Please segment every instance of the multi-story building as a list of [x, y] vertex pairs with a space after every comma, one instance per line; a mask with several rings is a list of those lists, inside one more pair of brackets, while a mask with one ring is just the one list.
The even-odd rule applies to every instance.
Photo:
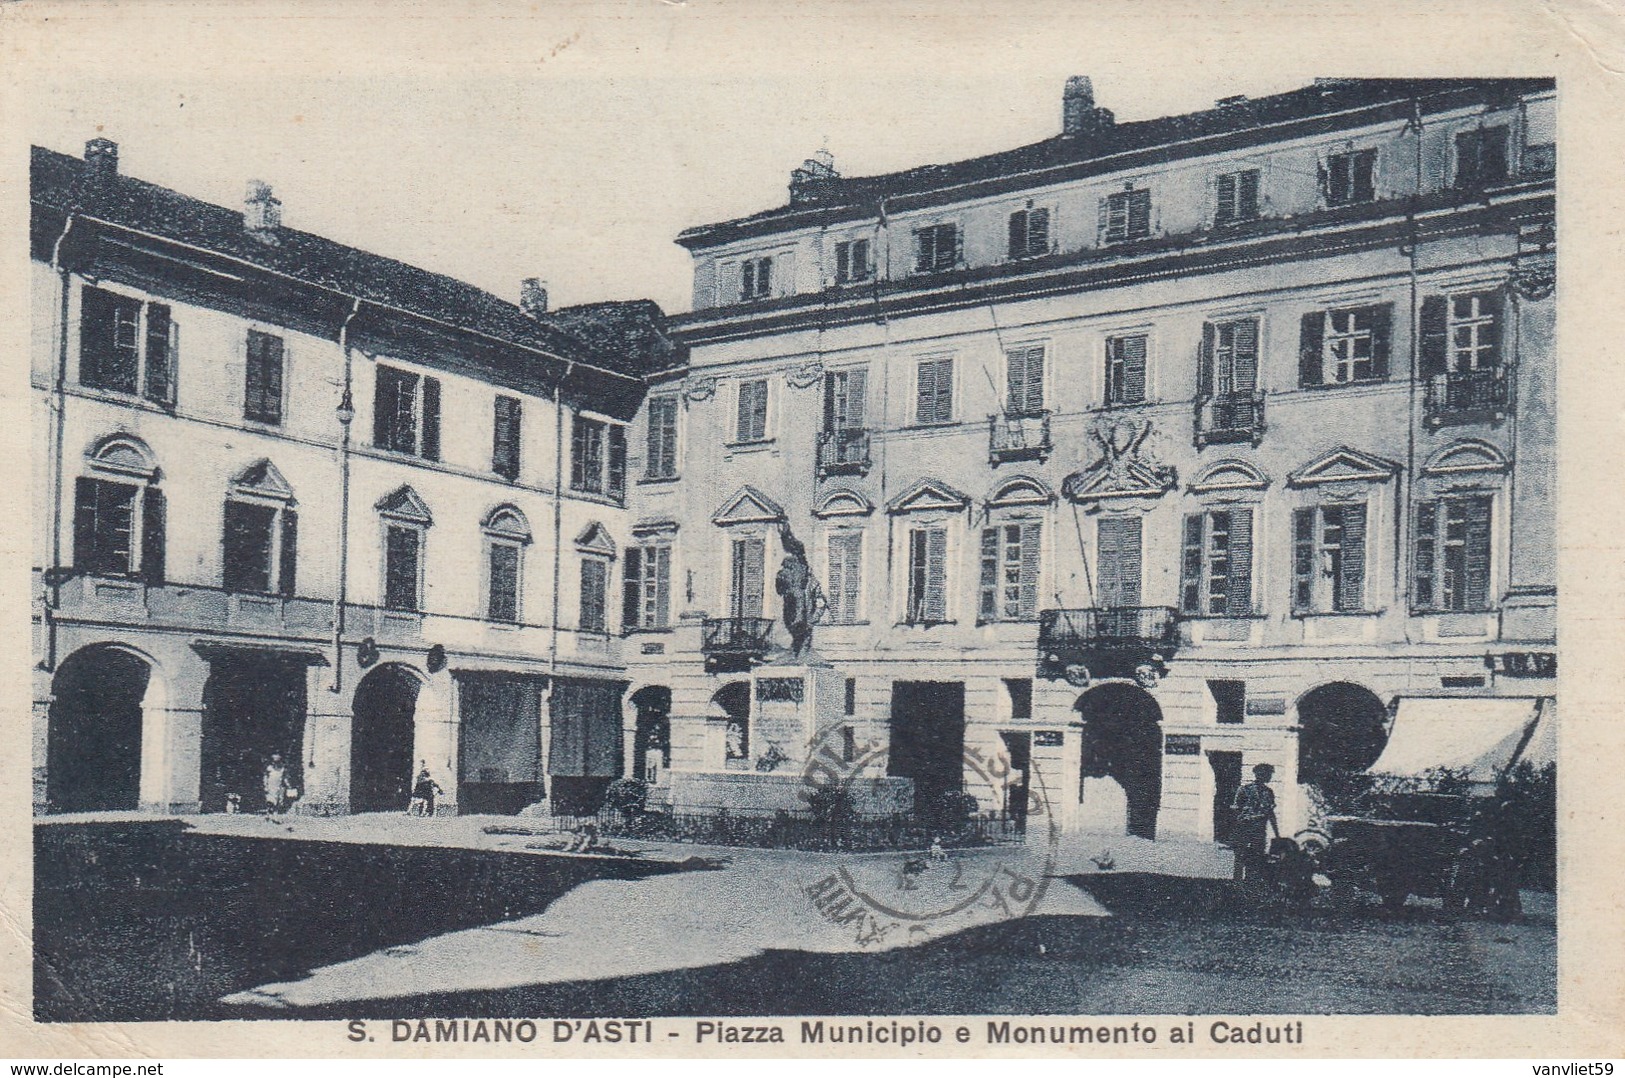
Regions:
[[270, 188], [252, 183], [243, 208], [225, 209], [119, 174], [116, 144], [96, 138], [81, 160], [36, 147], [32, 161], [35, 630], [34, 798], [37, 809], [251, 810], [261, 805], [264, 766], [280, 752], [305, 812], [403, 808], [412, 776], [425, 765], [443, 789], [442, 810], [513, 811], [540, 798], [547, 778], [555, 806], [591, 797], [622, 770], [620, 605], [609, 600], [628, 539], [626, 425], [642, 398], [644, 368], [669, 362], [653, 304], [607, 304], [548, 313], [541, 283], [526, 281], [519, 307], [465, 284], [284, 226]]
[[1287, 824], [1305, 818], [1305, 785], [1373, 763], [1407, 699], [1425, 698], [1435, 737], [1487, 737], [1501, 717], [1553, 692], [1555, 671], [1554, 82], [1546, 79], [1322, 80], [1300, 90], [1153, 121], [1117, 123], [1080, 77], [1066, 85], [1061, 135], [1005, 153], [882, 176], [844, 178], [825, 154], [793, 173], [788, 205], [682, 233], [694, 263], [694, 309], [671, 324], [689, 365], [654, 378], [629, 442], [633, 509], [622, 593], [637, 728], [631, 762], [674, 805], [760, 808], [749, 788], [787, 752], [755, 724], [747, 670], [785, 645], [772, 578], [790, 536], [805, 546], [828, 603], [813, 648], [846, 679], [844, 750], [879, 744], [866, 768], [914, 780], [916, 803], [963, 784], [967, 753], [1006, 761], [1017, 814], [1037, 789], [1063, 826], [1207, 837], [1223, 833], [1233, 792], [1253, 763], [1274, 764]]

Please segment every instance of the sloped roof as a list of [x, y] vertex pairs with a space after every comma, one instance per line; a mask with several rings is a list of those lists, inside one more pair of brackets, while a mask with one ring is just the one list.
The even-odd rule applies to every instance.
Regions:
[[677, 243], [696, 249], [771, 230], [760, 226], [791, 220], [810, 209], [821, 220], [842, 209], [877, 211], [882, 200], [924, 194], [941, 189], [1163, 147], [1168, 158], [1186, 156], [1173, 149], [1178, 143], [1358, 109], [1367, 106], [1422, 100], [1426, 112], [1451, 105], [1439, 97], [1506, 98], [1555, 88], [1554, 78], [1414, 78], [1410, 79], [1324, 79], [1296, 90], [1254, 99], [1243, 99], [1207, 110], [1140, 121], [1108, 123], [1084, 136], [1057, 135], [1033, 144], [957, 162], [932, 164], [886, 174], [819, 181], [816, 196], [741, 218], [689, 228], [680, 234]]

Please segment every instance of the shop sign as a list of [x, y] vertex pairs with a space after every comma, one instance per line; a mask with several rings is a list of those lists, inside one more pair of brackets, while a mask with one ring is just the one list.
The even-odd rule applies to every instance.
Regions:
[[1170, 734], [1165, 737], [1165, 754], [1172, 756], [1196, 756], [1201, 754], [1201, 735], [1186, 735]]
[[1063, 735], [1062, 731], [1046, 730], [1041, 730], [1033, 732], [1033, 747], [1061, 747], [1063, 743]]
[[1490, 653], [1486, 655], [1486, 666], [1498, 676], [1528, 678], [1555, 678], [1557, 673], [1557, 654], [1552, 652], [1521, 652]]

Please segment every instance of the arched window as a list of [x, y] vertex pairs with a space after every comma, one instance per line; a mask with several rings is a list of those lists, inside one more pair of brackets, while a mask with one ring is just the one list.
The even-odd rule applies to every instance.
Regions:
[[615, 556], [616, 547], [606, 528], [601, 523], [593, 522], [577, 537], [576, 544], [580, 559], [579, 614], [578, 628], [583, 632], [605, 634], [609, 631], [607, 602], [610, 565]]
[[227, 591], [250, 594], [295, 595], [297, 550], [297, 517], [291, 488], [270, 460], [261, 460], [234, 477], [224, 505], [222, 583]]
[[523, 550], [533, 539], [527, 518], [516, 506], [504, 504], [489, 512], [482, 524], [485, 546], [485, 617], [493, 622], [516, 623], [521, 619], [522, 575]]
[[99, 441], [86, 456], [86, 474], [77, 478], [75, 488], [73, 567], [80, 572], [103, 576], [138, 577], [152, 584], [162, 584], [165, 576], [165, 497], [158, 485], [158, 469], [150, 449], [134, 435], [114, 434]]

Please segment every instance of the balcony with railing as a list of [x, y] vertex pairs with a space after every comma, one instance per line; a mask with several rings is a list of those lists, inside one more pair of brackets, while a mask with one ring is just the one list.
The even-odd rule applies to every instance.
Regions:
[[1512, 367], [1503, 363], [1494, 366], [1447, 372], [1432, 376], [1425, 385], [1424, 408], [1427, 423], [1432, 427], [1481, 422], [1501, 422], [1510, 412], [1511, 399]]
[[1199, 398], [1196, 405], [1195, 442], [1198, 447], [1211, 444], [1248, 442], [1255, 446], [1261, 443], [1265, 429], [1265, 397], [1262, 391], [1249, 391]]
[[1051, 436], [1051, 413], [1047, 410], [994, 414], [989, 416], [990, 441], [989, 446], [989, 459], [994, 465], [1010, 462], [1047, 459], [1053, 447]]
[[702, 649], [707, 672], [736, 672], [746, 670], [766, 656], [770, 648], [769, 635], [774, 624], [774, 619], [755, 617], [705, 618], [702, 629]]
[[817, 457], [818, 476], [823, 477], [837, 475], [866, 475], [871, 466], [870, 449], [870, 430], [863, 428], [846, 428], [821, 431], [819, 435]]
[[1161, 672], [1180, 644], [1177, 611], [1171, 607], [1107, 607], [1076, 609], [1050, 609], [1040, 612], [1038, 643], [1038, 674], [1043, 678], [1076, 680], [1076, 667], [1083, 667], [1087, 678], [1134, 676], [1141, 665], [1149, 664]]

